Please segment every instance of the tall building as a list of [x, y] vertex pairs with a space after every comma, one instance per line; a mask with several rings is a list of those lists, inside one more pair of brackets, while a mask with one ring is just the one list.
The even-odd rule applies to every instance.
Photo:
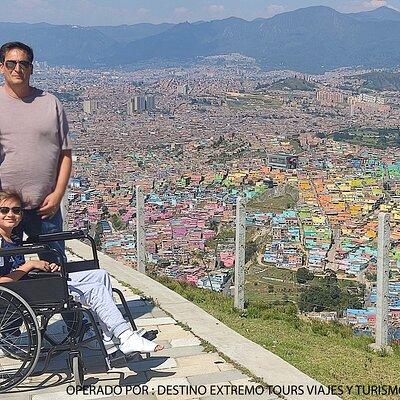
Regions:
[[349, 104], [353, 106], [355, 111], [358, 111], [370, 113], [370, 112], [377, 113], [381, 113], [385, 114], [389, 113], [391, 109], [390, 105], [385, 104], [385, 98], [371, 95], [363, 94], [355, 96], [349, 96], [347, 100]]
[[139, 113], [145, 111], [146, 107], [145, 98], [145, 96], [137, 95], [128, 101], [127, 108], [128, 115], [132, 115], [135, 113]]
[[83, 103], [83, 109], [84, 113], [89, 114], [91, 114], [98, 109], [99, 104], [98, 100], [84, 100]]
[[155, 96], [153, 95], [146, 95], [145, 98], [145, 109], [149, 111], [154, 110], [155, 108]]
[[178, 94], [185, 96], [188, 95], [189, 91], [189, 87], [188, 84], [185, 84], [178, 86], [178, 90], [177, 88]]
[[318, 90], [316, 94], [317, 100], [322, 103], [324, 104], [331, 105], [341, 103], [345, 102], [344, 101], [344, 97], [342, 93], [340, 92], [334, 91]]
[[147, 95], [145, 96], [141, 95], [137, 95], [128, 101], [127, 106], [127, 114], [129, 115], [133, 115], [133, 114], [142, 112], [146, 110], [150, 111], [155, 109], [155, 96], [153, 95]]

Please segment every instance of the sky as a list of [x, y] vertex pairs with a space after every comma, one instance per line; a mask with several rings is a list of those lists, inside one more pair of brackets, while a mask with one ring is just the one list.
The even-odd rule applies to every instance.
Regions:
[[68, 24], [84, 26], [134, 24], [143, 22], [158, 23], [167, 22], [178, 23], [178, 22], [220, 19], [234, 16], [250, 20], [260, 17], [271, 17], [279, 13], [309, 6], [322, 5], [331, 7], [341, 12], [353, 12], [370, 10], [384, 5], [400, 10], [400, 0], [261, 0], [0, 0], [0, 22], [26, 22], [30, 23], [45, 22], [56, 24]]

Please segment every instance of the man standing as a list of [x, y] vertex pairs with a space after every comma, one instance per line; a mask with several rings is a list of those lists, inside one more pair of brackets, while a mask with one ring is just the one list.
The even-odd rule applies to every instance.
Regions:
[[[62, 230], [62, 219], [60, 205], [68, 183], [72, 168], [71, 146], [68, 136], [68, 125], [65, 113], [60, 102], [55, 96], [30, 86], [30, 77], [33, 71], [33, 50], [28, 46], [19, 42], [10, 42], [3, 45], [0, 49], [0, 71], [4, 77], [4, 86], [0, 88], [0, 178], [1, 188], [17, 191], [21, 194], [24, 202], [25, 210], [20, 235], [25, 231], [29, 236], [44, 233], [54, 233]], [[64, 253], [64, 242], [53, 242], [53, 247]]]

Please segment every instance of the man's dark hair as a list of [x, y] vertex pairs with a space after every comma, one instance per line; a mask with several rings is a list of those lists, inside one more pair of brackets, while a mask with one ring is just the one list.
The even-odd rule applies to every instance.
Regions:
[[19, 49], [26, 52], [28, 56], [29, 61], [32, 62], [34, 58], [34, 56], [32, 48], [25, 44], [21, 42], [9, 42], [4, 44], [3, 44], [0, 49], [0, 61], [2, 64], [5, 60], [5, 56], [7, 52], [13, 49]]

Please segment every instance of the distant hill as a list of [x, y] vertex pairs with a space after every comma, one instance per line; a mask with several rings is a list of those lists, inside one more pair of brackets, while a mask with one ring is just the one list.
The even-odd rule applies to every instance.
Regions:
[[103, 34], [109, 39], [113, 40], [119, 43], [127, 43], [164, 32], [175, 25], [173, 24], [165, 23], [156, 25], [152, 24], [144, 23], [132, 25], [108, 26], [96, 26], [92, 27]]
[[400, 21], [400, 12], [391, 8], [383, 6], [374, 10], [356, 13], [347, 14], [360, 20], [369, 20], [390, 21]]
[[53, 65], [69, 65], [81, 67], [99, 67], [136, 66], [145, 63], [155, 65], [159, 62], [166, 63], [171, 62], [175, 63], [192, 62], [202, 57], [238, 53], [255, 59], [261, 67], [268, 69], [290, 69], [304, 72], [317, 73], [340, 67], [357, 66], [377, 68], [400, 66], [400, 13], [387, 7], [380, 8], [366, 13], [345, 14], [340, 13], [329, 7], [317, 6], [280, 14], [268, 19], [260, 18], [250, 21], [232, 17], [227, 19], [204, 22], [154, 25], [148, 24], [125, 25], [114, 27], [85, 27], [66, 25], [0, 23], [0, 41], [22, 40], [34, 47], [38, 60], [44, 60]]
[[269, 88], [267, 89], [274, 90], [288, 90], [311, 91], [315, 89], [316, 85], [311, 82], [307, 81], [303, 79], [295, 78], [287, 78], [275, 82], [267, 87]]
[[364, 81], [362, 88], [380, 91], [400, 91], [400, 73], [396, 73], [383, 71], [381, 72], [374, 72], [361, 75], [357, 76], [357, 78], [365, 80]]

